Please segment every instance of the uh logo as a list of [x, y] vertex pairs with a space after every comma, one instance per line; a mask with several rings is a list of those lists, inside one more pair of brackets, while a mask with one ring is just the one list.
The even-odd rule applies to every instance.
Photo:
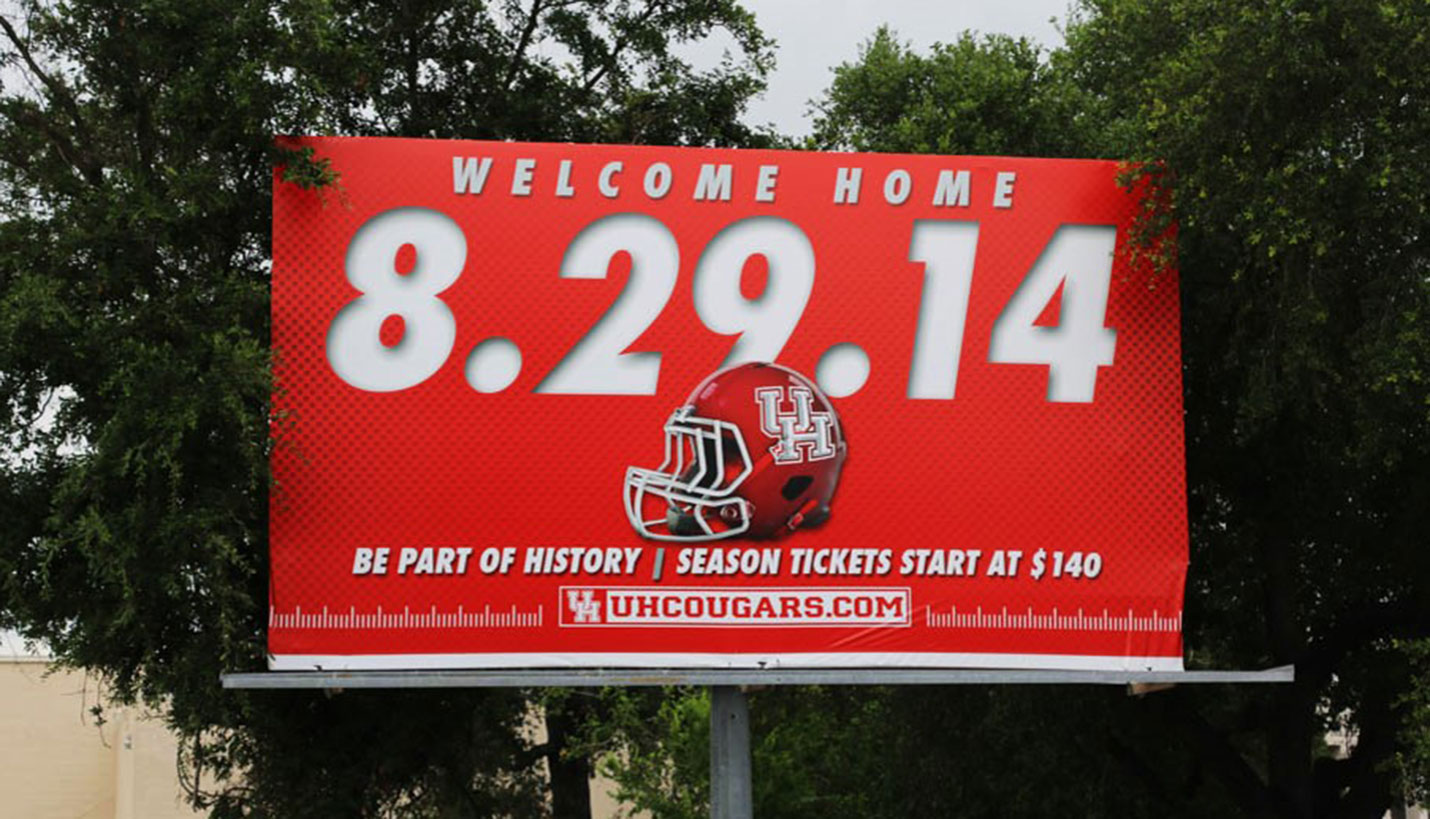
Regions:
[[813, 393], [808, 388], [793, 386], [788, 388], [788, 398], [793, 404], [791, 412], [782, 412], [781, 407], [786, 401], [786, 389], [782, 387], [764, 387], [755, 390], [756, 401], [760, 408], [761, 431], [778, 442], [769, 449], [777, 464], [792, 464], [835, 457], [832, 413], [813, 411]]
[[601, 602], [595, 599], [593, 589], [567, 589], [567, 596], [568, 608], [572, 615], [572, 623], [601, 623]]

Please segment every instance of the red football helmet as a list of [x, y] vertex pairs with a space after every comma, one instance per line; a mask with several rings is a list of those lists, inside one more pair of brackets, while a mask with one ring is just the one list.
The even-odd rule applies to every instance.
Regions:
[[741, 536], [756, 538], [779, 537], [802, 526], [816, 526], [825, 520], [848, 451], [836, 410], [816, 384], [793, 370], [772, 363], [747, 363], [721, 370], [706, 378], [665, 424], [665, 461], [655, 470], [630, 466], [625, 477], [625, 503], [629, 521], [641, 535], [655, 540], [706, 541]]

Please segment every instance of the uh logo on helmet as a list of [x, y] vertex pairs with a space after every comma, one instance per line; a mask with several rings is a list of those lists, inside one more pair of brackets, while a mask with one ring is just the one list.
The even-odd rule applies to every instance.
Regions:
[[824, 522], [848, 452], [837, 414], [829, 400], [813, 382], [797, 372], [773, 363], [747, 363], [724, 369], [704, 379], [665, 424], [665, 459], [657, 469], [630, 467], [625, 476], [625, 508], [633, 528], [647, 538], [670, 541], [706, 541], [734, 537], [771, 538]]

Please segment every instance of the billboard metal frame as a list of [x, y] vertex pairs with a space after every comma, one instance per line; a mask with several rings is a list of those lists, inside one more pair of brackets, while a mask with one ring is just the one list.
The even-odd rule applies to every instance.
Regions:
[[653, 686], [882, 685], [1018, 684], [1088, 684], [1111, 685], [1152, 684], [1281, 683], [1294, 681], [1294, 666], [1288, 665], [1261, 670], [1123, 671], [1024, 669], [931, 669], [825, 668], [737, 669], [617, 669], [595, 668], [484, 670], [359, 671], [306, 671], [233, 673], [220, 675], [224, 689], [329, 689]]

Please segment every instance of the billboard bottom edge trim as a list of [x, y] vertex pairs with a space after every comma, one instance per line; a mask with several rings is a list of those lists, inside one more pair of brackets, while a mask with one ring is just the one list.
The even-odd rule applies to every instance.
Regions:
[[567, 653], [421, 654], [315, 655], [286, 654], [269, 656], [269, 671], [317, 671], [477, 669], [570, 668], [679, 668], [772, 670], [802, 668], [973, 668], [1126, 671], [1183, 671], [1182, 656], [1145, 656], [912, 652], [887, 653], [869, 652], [750, 654], [650, 653]]

